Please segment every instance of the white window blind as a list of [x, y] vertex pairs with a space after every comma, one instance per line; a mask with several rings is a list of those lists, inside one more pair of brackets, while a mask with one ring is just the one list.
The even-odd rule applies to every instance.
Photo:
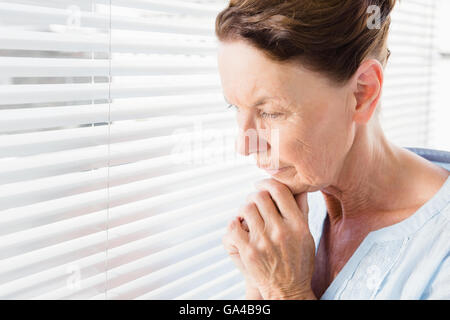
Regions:
[[433, 106], [432, 119], [433, 127], [430, 147], [443, 150], [450, 150], [450, 128], [448, 125], [448, 119], [450, 119], [450, 104], [448, 98], [448, 90], [450, 86], [450, 80], [448, 76], [450, 73], [450, 38], [448, 35], [448, 30], [450, 30], [450, 21], [448, 18], [448, 14], [450, 11], [450, 1], [446, 0], [437, 0], [436, 9], [437, 48], [439, 53], [435, 66], [436, 74], [436, 78], [435, 95], [433, 95]]
[[398, 145], [408, 147], [428, 147], [430, 143], [430, 134], [433, 129], [433, 101], [435, 97], [436, 73], [436, 59], [438, 55], [436, 44], [436, 0], [403, 0], [398, 2], [392, 13], [392, 21], [388, 44], [392, 53], [386, 69], [382, 103], [382, 123], [387, 137]]
[[225, 3], [210, 1], [203, 2], [139, 0], [85, 1], [16, 1], [0, 2], [0, 133], [0, 297], [6, 299], [88, 299], [235, 298], [244, 295], [242, 278], [223, 249], [221, 241], [228, 220], [236, 214], [236, 208], [252, 187], [252, 182], [264, 175], [234, 154], [234, 115], [226, 109], [217, 72], [214, 18]]
[[[220, 242], [227, 223], [247, 194], [253, 190], [253, 181], [266, 176], [247, 161], [234, 154], [235, 121], [232, 113], [226, 110], [216, 66], [215, 15], [226, 5], [227, 1], [101, 0], [19, 0], [0, 3], [0, 299], [241, 299], [244, 294], [243, 279], [226, 254]], [[383, 120], [388, 136], [403, 145], [418, 146], [426, 142], [433, 64], [432, 28], [433, 1], [404, 1], [393, 17], [393, 28], [390, 45], [392, 53], [384, 93]]]

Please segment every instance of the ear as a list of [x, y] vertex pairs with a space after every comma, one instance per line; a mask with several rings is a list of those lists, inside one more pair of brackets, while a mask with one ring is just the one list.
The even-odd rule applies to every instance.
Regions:
[[384, 78], [383, 73], [383, 68], [380, 62], [375, 59], [370, 59], [364, 61], [357, 70], [354, 76], [355, 81], [354, 86], [354, 95], [356, 100], [356, 104], [353, 117], [353, 120], [358, 123], [365, 124], [370, 120], [376, 108], [381, 97], [382, 87]]

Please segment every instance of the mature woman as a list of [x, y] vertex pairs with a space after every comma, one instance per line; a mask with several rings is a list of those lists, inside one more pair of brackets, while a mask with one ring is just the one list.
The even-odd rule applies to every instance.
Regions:
[[[256, 184], [258, 191], [248, 197], [247, 204], [240, 209], [238, 217], [230, 223], [222, 242], [246, 279], [248, 299], [425, 299], [450, 298], [450, 178], [446, 169], [388, 141], [384, 135], [378, 117], [384, 70], [389, 54], [386, 43], [394, 0], [232, 0], [216, 19], [216, 31], [219, 41], [219, 69], [225, 98], [236, 108], [237, 122], [241, 132], [238, 145], [240, 154], [255, 156], [259, 167], [267, 168], [272, 177]], [[251, 129], [257, 132], [258, 144], [252, 148], [245, 133]], [[315, 198], [323, 201], [323, 208], [313, 203]]]

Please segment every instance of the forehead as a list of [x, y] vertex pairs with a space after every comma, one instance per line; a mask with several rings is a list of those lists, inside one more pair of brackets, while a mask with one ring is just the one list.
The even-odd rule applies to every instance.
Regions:
[[262, 96], [268, 96], [277, 98], [279, 100], [293, 100], [302, 90], [302, 82], [308, 81], [307, 77], [309, 76], [301, 66], [291, 63], [279, 63], [268, 58], [262, 51], [257, 49], [243, 41], [234, 41], [230, 42], [220, 42], [218, 50], [218, 63], [220, 76], [224, 95], [229, 102], [237, 105], [248, 106]]

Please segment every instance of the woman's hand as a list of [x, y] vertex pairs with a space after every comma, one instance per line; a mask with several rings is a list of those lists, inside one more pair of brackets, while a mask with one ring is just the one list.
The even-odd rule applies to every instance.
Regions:
[[308, 214], [307, 193], [303, 193], [294, 197], [287, 186], [273, 179], [265, 179], [258, 183], [257, 187], [260, 191], [249, 196], [247, 205], [241, 208], [239, 215], [246, 221], [249, 231], [247, 232], [238, 220], [234, 219], [230, 224], [227, 236], [228, 245], [236, 247], [235, 256], [239, 257], [244, 276], [257, 288], [264, 299], [316, 299], [311, 289], [311, 281], [314, 265], [315, 245], [308, 226]]
[[[222, 237], [222, 242], [227, 252], [238, 269], [240, 270], [244, 277], [246, 285], [246, 300], [262, 300], [263, 298], [255, 284], [245, 268], [241, 260], [239, 252], [236, 246], [235, 246], [231, 237], [231, 232], [233, 228], [233, 223], [240, 224], [242, 219], [237, 217], [229, 223], [227, 232], [223, 238]], [[243, 227], [246, 232], [250, 231], [249, 230], [244, 220]]]

